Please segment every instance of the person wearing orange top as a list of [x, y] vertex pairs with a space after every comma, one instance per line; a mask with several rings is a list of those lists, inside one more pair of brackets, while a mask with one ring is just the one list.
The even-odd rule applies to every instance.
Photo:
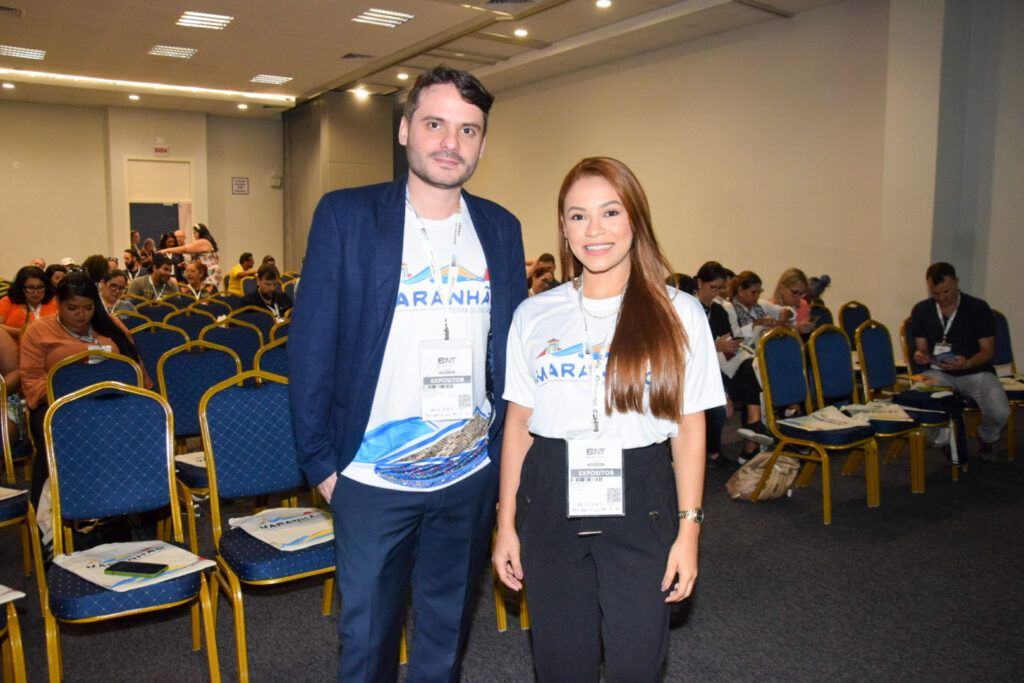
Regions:
[[27, 324], [42, 317], [55, 315], [57, 306], [54, 297], [54, 290], [43, 270], [34, 266], [26, 266], [19, 270], [7, 296], [0, 300], [0, 328], [7, 332], [17, 342]]

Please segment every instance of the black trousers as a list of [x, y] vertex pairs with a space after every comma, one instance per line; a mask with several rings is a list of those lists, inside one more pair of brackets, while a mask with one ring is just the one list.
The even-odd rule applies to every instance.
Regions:
[[[668, 443], [623, 452], [625, 517], [567, 519], [567, 461], [565, 441], [536, 437], [524, 461], [517, 499], [517, 517], [526, 590], [528, 595], [535, 666], [539, 682], [599, 681], [602, 647], [605, 661], [604, 678], [608, 683], [659, 680], [668, 649], [669, 606], [664, 602], [667, 592], [660, 589], [668, 554], [678, 529], [676, 492]], [[601, 534], [579, 535], [597, 530]]]

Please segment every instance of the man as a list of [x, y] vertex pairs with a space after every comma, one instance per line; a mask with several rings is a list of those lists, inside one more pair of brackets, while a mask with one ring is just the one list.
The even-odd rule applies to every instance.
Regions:
[[281, 319], [284, 313], [293, 306], [291, 298], [280, 290], [280, 275], [276, 266], [272, 263], [264, 263], [257, 272], [257, 288], [242, 298], [239, 306], [255, 306], [265, 308], [271, 312], [276, 318]]
[[535, 260], [527, 259], [527, 277], [529, 285], [529, 297], [538, 294], [554, 287], [557, 283], [554, 277], [555, 265], [554, 255], [548, 253], [543, 253]]
[[982, 414], [982, 423], [979, 429], [979, 457], [984, 460], [991, 459], [993, 442], [997, 441], [1010, 413], [1007, 397], [990, 363], [994, 353], [995, 322], [991, 309], [985, 301], [961, 292], [955, 269], [950, 263], [938, 262], [928, 268], [926, 278], [931, 297], [915, 305], [910, 316], [915, 338], [914, 362], [929, 367], [924, 374], [934, 378], [938, 384], [953, 387], [976, 402]]
[[476, 580], [488, 551], [496, 501], [507, 337], [512, 313], [526, 293], [520, 223], [501, 206], [461, 191], [483, 153], [487, 117], [493, 98], [471, 74], [439, 66], [419, 76], [408, 97], [397, 137], [406, 150], [410, 172], [391, 183], [332, 192], [322, 199], [313, 219], [303, 276], [319, 294], [297, 299], [288, 349], [292, 404], [300, 466], [333, 507], [338, 582], [343, 604], [339, 627], [342, 649], [338, 680], [395, 681], [399, 642], [410, 582], [415, 624], [408, 680], [457, 680]]
[[46, 265], [45, 260], [41, 257], [37, 257], [33, 258], [29, 265], [37, 267], [45, 271]]
[[136, 295], [153, 301], [177, 294], [179, 290], [177, 283], [172, 277], [173, 267], [170, 259], [166, 254], [154, 253], [152, 257], [152, 271], [150, 275], [136, 278], [129, 284], [127, 294]]
[[227, 292], [233, 294], [240, 296], [244, 295], [242, 283], [243, 278], [249, 276], [253, 275], [257, 272], [254, 267], [254, 258], [251, 252], [245, 252], [240, 255], [238, 263], [229, 271], [227, 280], [228, 282]]
[[142, 269], [135, 257], [135, 253], [133, 249], [128, 249], [123, 252], [124, 268], [129, 280], [132, 280], [142, 275]]

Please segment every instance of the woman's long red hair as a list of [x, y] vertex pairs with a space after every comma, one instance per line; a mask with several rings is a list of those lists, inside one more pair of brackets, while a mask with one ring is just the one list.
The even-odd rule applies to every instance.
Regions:
[[[620, 161], [605, 157], [585, 158], [572, 168], [563, 181], [558, 197], [559, 241], [562, 272], [574, 280], [583, 273], [583, 265], [572, 252], [563, 228], [563, 209], [566, 196], [573, 185], [582, 177], [595, 176], [605, 179], [615, 190], [629, 217], [633, 233], [633, 241], [630, 253], [630, 271], [623, 297], [619, 319], [612, 340], [606, 373], [605, 412], [610, 415], [613, 410], [620, 412], [645, 412], [645, 407], [656, 417], [677, 421], [682, 411], [685, 364], [685, 348], [688, 343], [682, 324], [666, 291], [664, 281], [671, 268], [662, 253], [652, 230], [649, 207], [645, 192], [630, 169]], [[649, 406], [645, 406], [645, 390], [649, 384]]]

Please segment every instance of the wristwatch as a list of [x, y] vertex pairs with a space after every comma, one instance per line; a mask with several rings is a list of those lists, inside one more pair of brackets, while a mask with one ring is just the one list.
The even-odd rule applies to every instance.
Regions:
[[686, 510], [678, 512], [678, 517], [680, 520], [687, 519], [691, 520], [700, 526], [704, 520], [704, 512], [702, 508], [695, 508], [697, 509]]

